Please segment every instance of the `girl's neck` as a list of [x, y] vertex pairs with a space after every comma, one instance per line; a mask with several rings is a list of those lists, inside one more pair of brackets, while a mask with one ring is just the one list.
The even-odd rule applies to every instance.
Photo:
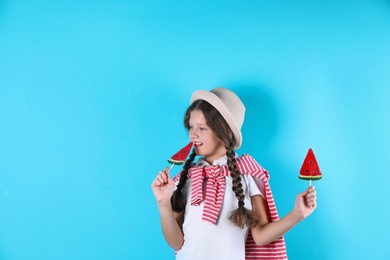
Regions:
[[206, 160], [207, 164], [208, 162], [211, 166], [213, 164], [215, 160], [217, 160], [222, 157], [226, 155], [226, 153], [222, 154], [213, 156], [208, 156], [203, 158]]

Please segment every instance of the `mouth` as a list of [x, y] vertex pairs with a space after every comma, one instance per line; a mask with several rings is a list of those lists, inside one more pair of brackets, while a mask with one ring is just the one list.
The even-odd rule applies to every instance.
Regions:
[[203, 143], [199, 142], [193, 142], [195, 148], [197, 148], [203, 145]]

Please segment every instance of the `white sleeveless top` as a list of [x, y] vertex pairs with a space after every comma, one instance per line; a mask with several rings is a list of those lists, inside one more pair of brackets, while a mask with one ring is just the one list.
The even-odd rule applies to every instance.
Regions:
[[[176, 258], [178, 260], [241, 260], [245, 260], [245, 245], [248, 233], [248, 227], [242, 229], [229, 221], [228, 217], [229, 213], [237, 208], [238, 202], [232, 189], [232, 177], [225, 177], [226, 185], [223, 201], [218, 221], [216, 225], [203, 221], [202, 220], [204, 201], [201, 202], [199, 206], [195, 206], [191, 205], [191, 179], [188, 179], [183, 189], [183, 192], [187, 200], [184, 218], [183, 228], [184, 238], [184, 243], [181, 249], [177, 251]], [[252, 209], [250, 196], [262, 194], [259, 188], [265, 187], [260, 179], [247, 175], [241, 175], [241, 182], [243, 186], [245, 198], [245, 208]], [[226, 156], [214, 161], [213, 165], [218, 165], [222, 166], [226, 165]], [[208, 166], [207, 162], [202, 158], [197, 162], [197, 166]], [[203, 193], [205, 197], [205, 185], [203, 185]]]

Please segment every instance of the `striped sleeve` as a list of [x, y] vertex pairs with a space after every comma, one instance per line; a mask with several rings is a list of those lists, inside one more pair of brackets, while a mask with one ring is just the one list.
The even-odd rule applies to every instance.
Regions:
[[[267, 212], [268, 216], [271, 221], [275, 221], [279, 220], [278, 212], [276, 207], [271, 189], [268, 180], [269, 180], [269, 176], [268, 172], [255, 161], [254, 158], [249, 155], [243, 155], [241, 158], [237, 159], [237, 166], [241, 174], [248, 174], [252, 176], [260, 179], [264, 182], [265, 194], [263, 194], [267, 205]], [[252, 236], [250, 230], [249, 232], [246, 244], [246, 259], [287, 259], [287, 255], [285, 241], [283, 236], [267, 245], [261, 246], [256, 245]]]

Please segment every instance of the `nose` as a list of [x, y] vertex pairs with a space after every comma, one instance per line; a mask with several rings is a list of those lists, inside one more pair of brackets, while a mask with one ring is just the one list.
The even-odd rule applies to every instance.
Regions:
[[198, 132], [196, 130], [192, 129], [189, 131], [189, 134], [191, 140], [196, 140], [199, 136]]

